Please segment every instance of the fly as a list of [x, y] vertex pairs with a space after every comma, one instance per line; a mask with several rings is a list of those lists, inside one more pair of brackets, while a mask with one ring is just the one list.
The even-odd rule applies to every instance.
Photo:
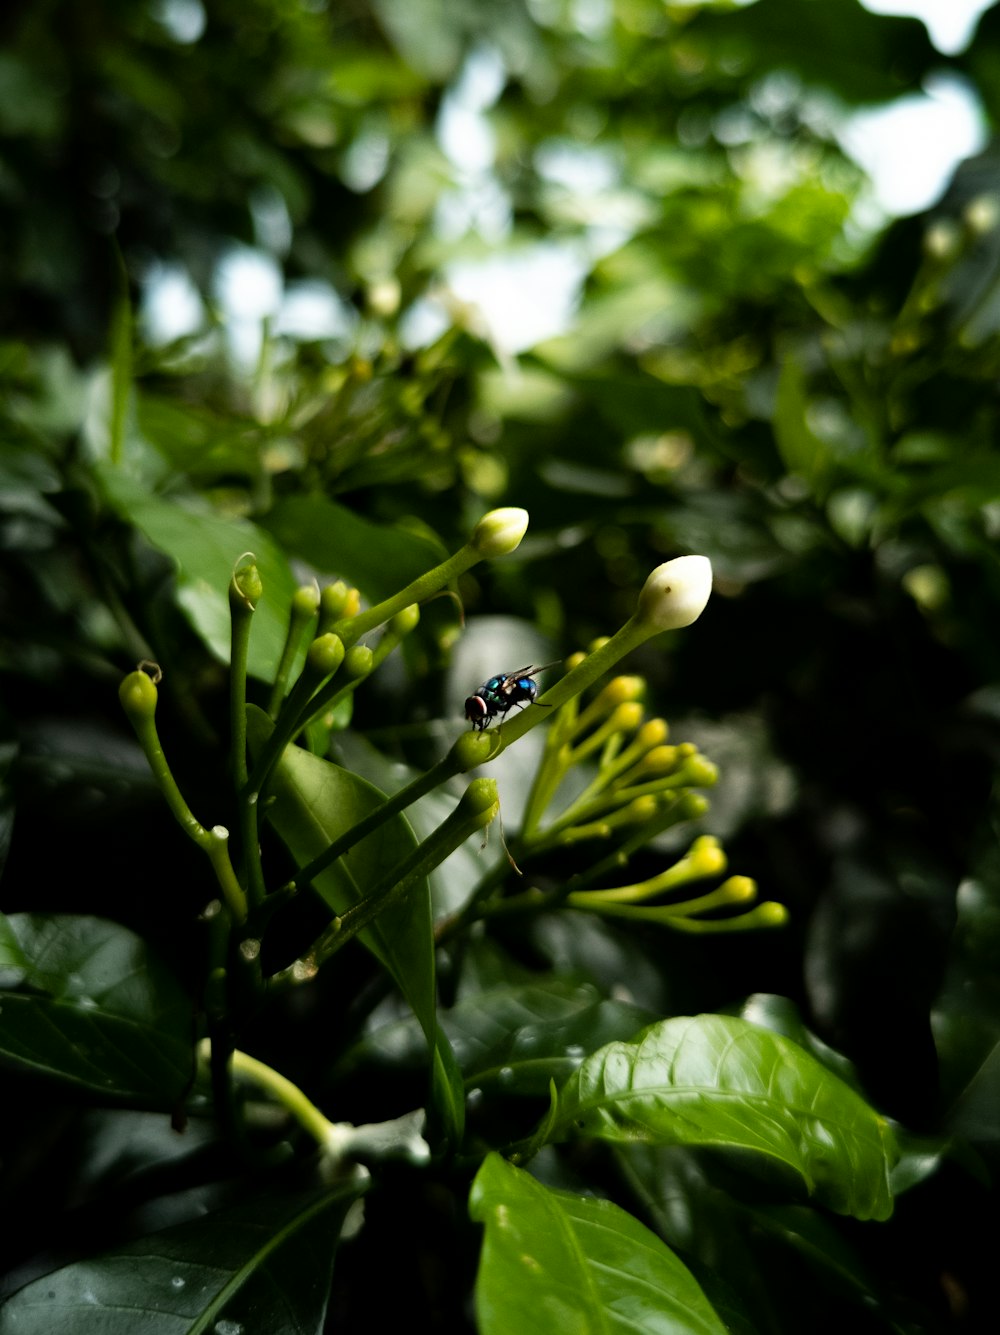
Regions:
[[558, 662], [538, 667], [528, 665], [509, 674], [491, 677], [465, 703], [465, 716], [472, 724], [474, 730], [484, 731], [497, 716], [502, 720], [515, 705], [521, 707], [535, 703], [539, 687], [534, 678], [540, 673], [558, 665]]

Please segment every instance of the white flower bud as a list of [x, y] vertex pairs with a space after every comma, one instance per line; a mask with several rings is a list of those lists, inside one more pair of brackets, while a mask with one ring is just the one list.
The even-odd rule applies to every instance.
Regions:
[[658, 631], [680, 628], [689, 625], [698, 618], [706, 605], [711, 592], [712, 582], [711, 564], [708, 558], [700, 555], [678, 557], [655, 568], [649, 576], [639, 596], [636, 616], [639, 620], [649, 623]]
[[489, 512], [477, 524], [469, 543], [481, 556], [490, 558], [505, 555], [516, 550], [528, 526], [529, 518], [527, 511], [517, 507], [502, 507]]

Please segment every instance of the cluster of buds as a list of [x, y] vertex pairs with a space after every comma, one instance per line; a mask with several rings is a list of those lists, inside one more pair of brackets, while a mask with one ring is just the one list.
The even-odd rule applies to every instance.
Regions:
[[[716, 878], [726, 870], [726, 857], [717, 840], [708, 836], [698, 837], [684, 856], [645, 881], [623, 885], [606, 885], [640, 848], [647, 847], [669, 828], [704, 816], [710, 804], [701, 791], [717, 781], [717, 767], [691, 743], [669, 744], [669, 725], [661, 718], [646, 719], [641, 701], [645, 682], [635, 676], [617, 676], [582, 708], [578, 696], [567, 702], [552, 720], [541, 760], [526, 805], [519, 848], [526, 857], [584, 841], [613, 844], [613, 850], [575, 878], [564, 902], [575, 909], [640, 921], [656, 922], [687, 932], [727, 931], [781, 925], [787, 916], [782, 905], [768, 902], [756, 904], [756, 884], [748, 877], [734, 876], [695, 898], [676, 899], [677, 891], [696, 882]], [[577, 770], [573, 797], [555, 815], [549, 815], [572, 770]], [[590, 769], [581, 786], [578, 766]], [[670, 895], [669, 903], [649, 903]], [[738, 910], [718, 917], [719, 909]]]

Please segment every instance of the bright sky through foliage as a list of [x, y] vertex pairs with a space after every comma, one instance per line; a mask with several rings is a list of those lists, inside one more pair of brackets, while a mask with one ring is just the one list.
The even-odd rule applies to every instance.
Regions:
[[934, 44], [943, 54], [956, 54], [964, 49], [972, 36], [978, 19], [994, 0], [861, 0], [870, 12], [887, 15], [910, 16], [922, 19]]

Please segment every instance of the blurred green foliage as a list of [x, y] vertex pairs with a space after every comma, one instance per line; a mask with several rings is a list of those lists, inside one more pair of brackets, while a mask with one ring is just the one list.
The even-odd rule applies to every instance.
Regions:
[[[996, 132], [1000, 5], [986, 11], [966, 52], [944, 58], [916, 20], [872, 16], [855, 0], [760, 0], [747, 6], [635, 0], [330, 0], [10, 0], [0, 15], [0, 624], [3, 910], [90, 913], [133, 927], [191, 981], [185, 938], [200, 903], [191, 850], [179, 845], [116, 711], [116, 681], [143, 656], [160, 662], [173, 762], [194, 797], [219, 804], [225, 717], [226, 580], [241, 551], [257, 552], [269, 592], [251, 671], [263, 679], [277, 660], [288, 599], [302, 577], [342, 577], [375, 601], [459, 544], [484, 508], [523, 504], [533, 524], [516, 556], [462, 580], [464, 623], [451, 599], [428, 605], [392, 686], [357, 692], [350, 746], [377, 743], [380, 786], [391, 763], [428, 764], [460, 727], [461, 701], [477, 683], [448, 672], [462, 633], [501, 672], [512, 633], [537, 637], [518, 662], [572, 652], [621, 624], [650, 566], [684, 551], [712, 558], [716, 596], [693, 631], [645, 647], [632, 663], [680, 738], [701, 741], [724, 771], [709, 827], [793, 918], [781, 937], [700, 941], [543, 919], [464, 961], [482, 990], [543, 969], [597, 989], [587, 1005], [636, 1005], [646, 1015], [737, 1009], [752, 992], [790, 997], [813, 1030], [848, 1056], [873, 1103], [934, 1143], [933, 1164], [886, 1225], [811, 1224], [762, 1197], [755, 1243], [718, 1207], [718, 1180], [695, 1151], [674, 1163], [676, 1199], [646, 1199], [644, 1221], [736, 1291], [734, 1330], [989, 1330], [993, 1274], [979, 1225], [1000, 1148], [996, 763], [1000, 746], [1000, 399], [1000, 157], [995, 142], [959, 168], [939, 203], [922, 216], [877, 220], [865, 178], [837, 141], [848, 112], [916, 92], [941, 69], [965, 80]], [[111, 1130], [92, 1111], [68, 1119], [40, 1084], [4, 1106], [5, 1207], [24, 1221], [7, 1291], [26, 1281], [110, 1201], [135, 1232], [177, 1220], [155, 1195], [161, 1140], [109, 1170]], [[335, 1275], [331, 1328], [353, 1330], [420, 1310], [435, 1329], [462, 1329], [477, 1247], [456, 1174], [372, 1200], [358, 1298]], [[341, 1088], [352, 1033], [328, 1035], [325, 1019], [379, 984], [354, 960], [298, 1016], [260, 1038], [298, 1077], [370, 1116], [382, 1077]], [[467, 298], [466, 277], [488, 273], [522, 305], [522, 327], [545, 335], [513, 347]], [[655, 1180], [639, 1149], [602, 1162], [596, 1183], [613, 1197], [629, 1174]], [[554, 324], [551, 272], [567, 274], [568, 318]]]

